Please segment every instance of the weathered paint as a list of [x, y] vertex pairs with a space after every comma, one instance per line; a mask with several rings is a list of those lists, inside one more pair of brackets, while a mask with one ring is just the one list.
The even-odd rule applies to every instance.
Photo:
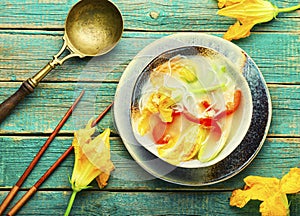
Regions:
[[[244, 187], [243, 178], [249, 175], [257, 175], [280, 178], [292, 167], [300, 167], [300, 109], [300, 105], [299, 16], [298, 12], [279, 14], [276, 20], [255, 26], [250, 37], [233, 42], [248, 53], [259, 67], [267, 83], [271, 95], [273, 110], [272, 121], [268, 136], [259, 154], [247, 168], [229, 180], [214, 185], [202, 187], [186, 187], [165, 182], [155, 178], [143, 170], [131, 157], [117, 134], [113, 132], [111, 140], [112, 159], [116, 166], [107, 188], [103, 191], [98, 191], [95, 181], [91, 184], [95, 187], [87, 191], [82, 191], [76, 199], [72, 214], [79, 215], [258, 215], [259, 201], [251, 201], [242, 209], [228, 206], [232, 189]], [[37, 180], [72, 142], [74, 130], [84, 126], [88, 119], [95, 117], [113, 100], [116, 87], [121, 76], [126, 67], [136, 54], [147, 45], [159, 38], [178, 32], [204, 32], [221, 37], [234, 20], [216, 15], [217, 9], [216, 0], [195, 1], [185, 0], [141, 1], [113, 0], [122, 12], [125, 24], [125, 31], [122, 39], [116, 48], [108, 54], [101, 57], [69, 60], [64, 65], [59, 66], [46, 77], [39, 86], [0, 126], [0, 200], [2, 201], [63, 115], [83, 88], [87, 91], [78, 107], [49, 148], [23, 186], [21, 191], [13, 203]], [[58, 52], [62, 43], [64, 22], [69, 9], [76, 1], [40, 0], [36, 1], [2, 0], [0, 6], [0, 101], [2, 101], [17, 89], [23, 81], [37, 72]], [[71, 154], [42, 186], [40, 190], [20, 211], [18, 215], [62, 215], [65, 209], [71, 193], [68, 178], [72, 171], [74, 154]], [[300, 195], [289, 195], [291, 215], [300, 215]], [[98, 125], [98, 132], [107, 127], [113, 128], [112, 116], [110, 112]], [[286, 7], [300, 4], [298, 0], [284, 1], [275, 0], [271, 2], [280, 7]]]

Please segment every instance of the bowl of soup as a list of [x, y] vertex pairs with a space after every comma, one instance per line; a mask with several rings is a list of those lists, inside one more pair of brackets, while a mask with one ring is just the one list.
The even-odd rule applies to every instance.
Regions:
[[135, 83], [131, 98], [131, 109], [130, 116], [133, 133], [136, 140], [146, 149], [159, 158], [175, 166], [187, 168], [196, 168], [210, 166], [224, 159], [240, 144], [246, 134], [251, 122], [252, 112], [252, 98], [248, 84], [241, 72], [230, 60], [215, 50], [207, 47], [199, 46], [185, 46], [166, 51], [155, 57], [140, 73]]

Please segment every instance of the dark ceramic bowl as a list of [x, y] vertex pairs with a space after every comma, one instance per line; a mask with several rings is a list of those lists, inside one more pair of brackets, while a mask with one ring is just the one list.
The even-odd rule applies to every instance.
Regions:
[[[214, 184], [228, 179], [239, 173], [249, 165], [256, 156], [263, 145], [270, 126], [272, 111], [270, 96], [267, 86], [260, 71], [252, 59], [244, 51], [234, 44], [221, 38], [214, 36], [201, 33], [178, 33], [157, 40], [146, 47], [132, 60], [124, 72], [120, 80], [116, 91], [113, 112], [115, 126], [126, 148], [134, 160], [145, 170], [153, 176], [138, 176], [144, 180], [148, 180], [152, 178], [159, 178], [166, 181], [178, 184], [192, 186], [198, 186]], [[239, 69], [246, 80], [251, 91], [253, 111], [250, 126], [245, 136], [238, 146], [226, 157], [222, 160], [210, 166], [195, 168], [185, 168], [172, 165], [159, 158], [148, 150], [136, 139], [131, 126], [131, 113], [132, 97], [136, 83], [141, 73], [153, 59], [162, 53], [170, 50], [187, 46], [198, 46], [207, 47], [217, 51], [223, 55]], [[122, 161], [127, 164], [132, 164], [132, 161], [126, 157]], [[136, 179], [131, 180], [136, 182]]]

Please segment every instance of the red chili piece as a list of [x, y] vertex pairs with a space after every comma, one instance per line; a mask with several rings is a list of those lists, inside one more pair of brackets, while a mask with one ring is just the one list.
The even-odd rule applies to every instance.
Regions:
[[195, 123], [200, 124], [206, 127], [209, 127], [213, 125], [213, 123], [214, 119], [210, 117], [202, 118], [198, 118], [194, 116], [186, 110], [185, 111], [184, 109], [183, 114], [187, 120], [188, 120]]
[[222, 131], [220, 127], [217, 123], [216, 119], [210, 117], [202, 118], [198, 118], [194, 116], [186, 110], [183, 113], [186, 119], [190, 121], [204, 126], [211, 130], [212, 134], [213, 132], [217, 140], [219, 140], [220, 136], [221, 138]]
[[238, 108], [241, 102], [241, 99], [242, 93], [240, 89], [237, 89], [234, 94], [234, 100], [235, 101], [226, 103], [226, 110], [219, 113], [213, 118], [218, 119], [219, 119], [224, 117], [228, 115], [230, 115], [235, 112]]
[[209, 109], [210, 111], [211, 107], [210, 108], [211, 104], [207, 101], [205, 100], [201, 102], [201, 106], [202, 105], [204, 109]]

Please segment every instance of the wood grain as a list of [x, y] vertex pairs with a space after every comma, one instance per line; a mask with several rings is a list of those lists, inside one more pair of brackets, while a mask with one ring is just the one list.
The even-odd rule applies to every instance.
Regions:
[[[44, 133], [49, 134], [61, 117], [81, 91], [81, 89], [85, 89], [86, 93], [79, 104], [73, 115], [74, 116], [62, 129], [62, 133], [72, 133], [73, 129], [84, 125], [88, 119], [95, 117], [113, 100], [117, 83], [106, 83], [100, 82], [98, 83], [74, 82], [68, 83], [65, 82], [61, 83], [41, 83], [39, 87], [35, 89], [34, 93], [28, 96], [13, 112], [2, 124], [0, 130], [0, 134], [13, 133], [17, 134], [32, 133]], [[300, 117], [300, 85], [269, 85], [272, 103], [273, 114], [271, 126], [269, 132], [269, 136], [286, 137], [294, 136], [299, 137], [300, 133], [299, 117]], [[3, 82], [0, 87], [0, 101], [5, 99], [10, 93], [17, 89], [20, 83]], [[108, 115], [101, 121], [100, 125], [113, 127], [113, 115]]]
[[[179, 193], [159, 191], [154, 193], [142, 192], [127, 192], [119, 193], [115, 191], [81, 191], [77, 196], [72, 210], [71, 215], [141, 215], [149, 216], [156, 215], [202, 215], [206, 216], [217, 215], [244, 215], [259, 216], [259, 201], [250, 201], [244, 208], [240, 209], [229, 205], [229, 199], [232, 192], [220, 192], [216, 193], [206, 192], [181, 192]], [[40, 191], [22, 208], [18, 215], [63, 215], [67, 205], [68, 200], [72, 192], [55, 191], [51, 192], [45, 191]], [[296, 195], [288, 195], [290, 206], [290, 215], [297, 215], [299, 208], [300, 196]], [[4, 196], [5, 192], [0, 192], [0, 199]]]
[[[249, 175], [256, 175], [280, 178], [289, 171], [290, 167], [300, 167], [299, 157], [300, 153], [300, 138], [268, 138], [264, 144], [262, 149], [252, 163], [238, 175], [224, 182], [210, 186], [204, 187], [184, 187], [159, 180], [144, 171], [131, 157], [119, 137], [113, 137], [111, 140], [111, 152], [112, 160], [116, 168], [112, 175], [107, 189], [112, 190], [132, 190], [136, 191], [145, 190], [191, 190], [195, 191], [209, 190], [213, 191], [220, 190], [232, 190], [235, 188], [243, 187], [243, 178]], [[1, 158], [0, 169], [0, 175], [4, 177], [0, 180], [0, 189], [9, 189], [18, 179], [46, 139], [46, 137], [10, 136], [0, 137], [0, 143], [5, 144], [5, 148], [1, 148], [1, 154], [6, 156]], [[60, 136], [55, 139], [29, 177], [23, 184], [23, 188], [27, 188], [31, 187], [60, 155], [72, 144], [73, 136]], [[50, 177], [40, 188], [50, 190], [53, 188], [64, 190], [71, 188], [67, 177], [72, 174], [74, 155], [73, 152]]]
[[[63, 32], [59, 31], [24, 31], [0, 30], [0, 52], [0, 81], [22, 81], [32, 76], [51, 60], [53, 55], [57, 53], [63, 43], [62, 38]], [[69, 60], [63, 65], [58, 67], [45, 78], [43, 82], [64, 81], [73, 82], [80, 81], [108, 81], [117, 82], [129, 63], [139, 51], [154, 41], [172, 33], [155, 33], [125, 32], [120, 42], [114, 50], [103, 56], [91, 58], [80, 59], [78, 58]], [[277, 33], [255, 33], [248, 38], [235, 42], [239, 46], [246, 51], [257, 64], [268, 83], [288, 83], [299, 84], [300, 76], [299, 70], [300, 66], [300, 51], [298, 46], [295, 46], [300, 40], [299, 34], [288, 34], [275, 32]], [[216, 32], [211, 34], [218, 36], [222, 36], [222, 34]], [[267, 44], [267, 49], [264, 48]]]
[[[216, 15], [218, 9], [216, 0], [204, 0], [200, 1], [184, 0], [178, 0], [174, 1], [164, 0], [149, 1], [137, 0], [133, 1], [127, 0], [114, 0], [113, 2], [118, 6], [123, 16], [126, 30], [151, 31], [222, 31], [226, 31], [228, 27], [235, 22], [233, 19]], [[76, 0], [64, 1], [35, 1], [27, 0], [23, 1], [15, 0], [2, 0], [0, 4], [1, 11], [0, 16], [0, 28], [12, 28], [35, 29], [63, 28], [67, 14], [72, 5], [77, 2]], [[297, 18], [299, 18], [299, 13], [294, 12], [292, 13], [285, 13], [279, 14], [277, 19], [267, 24], [262, 24], [255, 27], [254, 31], [281, 31], [296, 32], [299, 27], [297, 23]], [[299, 4], [298, 0], [282, 1], [274, 0], [273, 3], [279, 7], [287, 7]], [[156, 12], [157, 16], [150, 15]]]
[[[300, 24], [300, 15], [299, 11], [279, 14], [272, 22], [257, 25], [253, 28], [251, 36], [234, 42], [249, 54], [259, 67], [268, 85], [272, 101], [273, 113], [271, 126], [266, 140], [260, 152], [247, 168], [228, 180], [214, 185], [201, 187], [189, 187], [172, 184], [155, 178], [142, 169], [131, 157], [114, 128], [112, 113], [104, 117], [97, 127], [97, 133], [109, 126], [113, 131], [111, 142], [112, 159], [116, 167], [106, 189], [99, 191], [95, 182], [91, 184], [93, 188], [79, 193], [72, 210], [72, 215], [259, 215], [259, 201], [251, 201], [242, 209], [229, 206], [229, 198], [233, 189], [244, 187], [243, 178], [249, 175], [256, 175], [280, 178], [293, 167], [300, 167], [300, 70], [299, 28]], [[216, 15], [218, 9], [216, 0], [193, 1], [189, 0], [156, 0], [152, 1], [136, 0], [112, 0], [121, 11], [124, 19], [125, 31], [121, 40], [117, 47], [109, 53], [100, 57], [80, 59], [71, 59], [50, 73], [27, 99], [19, 105], [0, 127], [0, 200], [3, 200], [58, 122], [82, 89], [86, 90], [85, 96], [29, 177], [25, 182], [12, 206], [71, 144], [74, 131], [83, 127], [91, 117], [96, 117], [114, 98], [114, 94], [119, 80], [127, 66], [137, 53], [155, 40], [177, 32], [203, 32], [221, 37], [228, 28], [236, 20]], [[21, 82], [32, 76], [53, 58], [61, 47], [65, 19], [69, 10], [78, 0], [1, 0], [0, 8], [0, 103], [20, 86]], [[63, 215], [71, 194], [71, 188], [68, 178], [72, 172], [74, 157], [73, 152], [59, 167], [41, 187], [37, 193], [21, 210], [18, 215]], [[289, 195], [291, 215], [300, 215], [300, 194]], [[289, 7], [299, 4], [299, 0], [271, 0], [277, 7]]]

